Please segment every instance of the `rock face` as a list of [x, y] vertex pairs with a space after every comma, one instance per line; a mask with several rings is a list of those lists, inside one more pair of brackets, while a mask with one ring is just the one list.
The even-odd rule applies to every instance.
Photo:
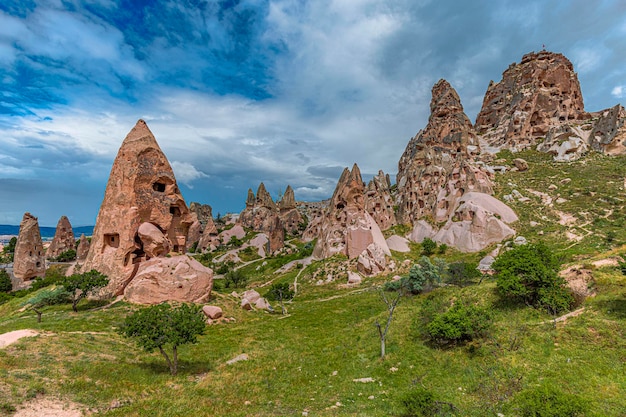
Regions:
[[197, 242], [199, 247], [206, 249], [218, 234], [217, 228], [212, 216], [212, 207], [206, 204], [202, 204], [195, 202], [191, 202], [189, 207], [192, 217], [196, 216], [190, 227], [188, 235], [188, 242], [190, 245]]
[[624, 141], [626, 137], [626, 110], [620, 105], [599, 112], [587, 113], [584, 109], [583, 99], [577, 76], [570, 61], [561, 54], [544, 51], [525, 55], [519, 64], [513, 64], [503, 73], [501, 82], [490, 82], [484, 99], [482, 108], [477, 117], [475, 128], [487, 145], [496, 149], [504, 148], [517, 151], [532, 147], [541, 139], [544, 139], [536, 149], [553, 154], [555, 161], [573, 161], [590, 150], [612, 155], [626, 153]]
[[[106, 288], [115, 295], [123, 294], [125, 289], [142, 269], [142, 264], [156, 257], [163, 256], [169, 252], [184, 253], [187, 243], [187, 235], [193, 219], [178, 188], [174, 174], [169, 163], [143, 119], [139, 121], [123, 141], [112, 167], [103, 202], [98, 215], [90, 248], [82, 270], [95, 269], [108, 276], [111, 284]], [[194, 288], [204, 285], [203, 293], [209, 293], [212, 280], [202, 279], [196, 284], [188, 284]], [[163, 280], [171, 279], [169, 271], [163, 270]], [[193, 292], [186, 301], [193, 301], [199, 292]], [[135, 294], [142, 294], [134, 284]], [[212, 276], [212, 270], [205, 268], [207, 274]], [[141, 302], [140, 298], [135, 295], [132, 300]], [[158, 264], [161, 260], [155, 260], [149, 265]], [[172, 258], [182, 262], [182, 258]]]
[[491, 82], [485, 95], [482, 108], [476, 119], [476, 129], [490, 146], [505, 147], [515, 151], [522, 150], [533, 146], [538, 138], [545, 137], [550, 129], [565, 122], [585, 119], [583, 100], [577, 76], [570, 61], [561, 54], [544, 51], [537, 53], [525, 54], [519, 64], [511, 64], [502, 76], [502, 80], [498, 83]]
[[391, 193], [391, 184], [389, 175], [380, 170], [377, 174], [369, 183], [365, 192], [365, 199], [366, 209], [379, 226], [381, 230], [386, 230], [396, 224], [396, 218], [394, 208], [395, 203]]
[[38, 219], [29, 213], [25, 213], [21, 222], [20, 228], [14, 253], [13, 273], [15, 277], [23, 281], [33, 280], [35, 277], [43, 277], [45, 273], [45, 256], [39, 227], [38, 223]]
[[163, 257], [153, 258], [140, 264], [135, 276], [124, 291], [125, 298], [132, 302], [144, 304], [156, 304], [166, 301], [193, 302], [204, 302], [210, 297], [213, 279], [213, 272], [194, 259], [184, 255], [169, 258]]
[[55, 235], [46, 252], [46, 258], [51, 259], [70, 249], [75, 250], [75, 239], [71, 224], [66, 216], [62, 216], [59, 220], [56, 228]]
[[[365, 187], [358, 167], [355, 163], [351, 171], [345, 168], [339, 180], [323, 219], [319, 238], [313, 252], [313, 256], [318, 259], [326, 258], [339, 253], [345, 255], [350, 259], [357, 258], [364, 252], [363, 256], [367, 258], [376, 255], [376, 259], [371, 259], [371, 263], [378, 266], [366, 268], [368, 273], [380, 271], [380, 267], [384, 268], [384, 255], [390, 256], [390, 252], [383, 235], [379, 227], [370, 214], [366, 211], [364, 193]], [[382, 259], [379, 254], [383, 254]]]
[[289, 184], [282, 198], [278, 203], [279, 215], [285, 230], [292, 235], [297, 235], [301, 233], [300, 226], [303, 222], [303, 217], [297, 208], [294, 192]]
[[329, 200], [325, 200], [318, 202], [301, 202], [298, 207], [306, 219], [307, 226], [306, 227], [302, 234], [302, 240], [305, 242], [309, 242], [315, 239], [319, 236], [325, 213], [329, 204]]
[[253, 231], [267, 233], [270, 243], [270, 254], [284, 246], [284, 229], [279, 210], [277, 205], [276, 205], [267, 191], [263, 183], [260, 183], [255, 199], [254, 194], [249, 189], [246, 203], [246, 207], [240, 214], [238, 222], [245, 227], [251, 228]]
[[425, 217], [430, 218], [436, 222], [446, 221], [454, 210], [460, 197], [466, 192], [474, 191], [491, 194], [492, 190], [491, 174], [474, 163], [476, 157], [480, 152], [480, 147], [471, 122], [465, 114], [458, 95], [446, 80], [441, 80], [432, 88], [431, 113], [427, 126], [411, 139], [399, 162], [397, 198], [399, 223], [412, 224]]
[[88, 254], [90, 245], [89, 241], [85, 236], [84, 234], [81, 234], [77, 248], [77, 259], [79, 260], [85, 260]]

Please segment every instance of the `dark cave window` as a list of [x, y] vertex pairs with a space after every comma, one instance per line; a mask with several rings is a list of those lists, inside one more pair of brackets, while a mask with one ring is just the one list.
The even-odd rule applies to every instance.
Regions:
[[166, 185], [163, 183], [159, 182], [155, 182], [153, 185], [153, 190], [159, 192], [165, 192]]

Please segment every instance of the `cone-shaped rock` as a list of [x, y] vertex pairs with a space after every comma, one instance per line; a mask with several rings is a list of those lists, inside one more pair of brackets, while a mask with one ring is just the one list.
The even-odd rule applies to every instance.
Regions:
[[46, 258], [51, 259], [56, 257], [68, 250], [74, 250], [76, 243], [74, 234], [69, 220], [66, 216], [62, 216], [58, 221], [54, 237], [49, 246], [46, 252]]
[[264, 186], [263, 182], [261, 182], [258, 188], [256, 198], [256, 207], [265, 207], [271, 209], [275, 209], [276, 205], [273, 200], [271, 196]]
[[238, 223], [257, 232], [262, 232], [267, 234], [270, 242], [270, 252], [274, 252], [284, 246], [284, 227], [280, 216], [280, 212], [276, 204], [262, 182], [261, 182], [258, 188], [256, 198], [254, 198], [254, 194], [249, 189], [246, 204], [246, 208], [239, 214]]
[[256, 199], [253, 191], [249, 187], [246, 202], [246, 207], [248, 208], [253, 208], [256, 202]]
[[21, 222], [18, 236], [14, 253], [13, 273], [15, 277], [24, 281], [32, 280], [36, 277], [44, 276], [45, 272], [45, 256], [37, 217], [35, 217], [29, 213], [25, 213]]
[[381, 169], [378, 174], [370, 181], [366, 190], [366, 197], [365, 199], [366, 209], [382, 230], [386, 230], [396, 224], [396, 219], [394, 207], [395, 203], [391, 193], [391, 186], [389, 176], [384, 174]]
[[126, 286], [133, 278], [141, 262], [170, 251], [181, 252], [185, 251], [187, 234], [192, 221], [189, 211], [177, 185], [172, 168], [145, 122], [140, 119], [124, 140], [113, 164], [103, 200], [97, 219], [90, 248], [83, 270], [95, 269], [108, 276], [110, 280], [109, 289], [115, 294], [121, 294]]
[[85, 236], [84, 234], [81, 234], [78, 245], [76, 250], [77, 254], [77, 259], [79, 260], [85, 260], [88, 254], [90, 245], [89, 241]]
[[397, 203], [398, 207], [398, 222], [412, 224], [424, 217], [429, 217], [438, 222], [447, 220], [459, 199], [466, 191], [477, 191], [492, 194], [492, 184], [489, 174], [473, 164], [475, 157], [480, 151], [478, 140], [470, 120], [465, 114], [458, 95], [446, 80], [441, 80], [432, 88], [431, 113], [427, 126], [410, 140], [399, 162]]
[[373, 244], [371, 252], [382, 254], [382, 258], [374, 261], [379, 265], [385, 266], [385, 255], [391, 254], [380, 229], [374, 220], [365, 209], [365, 187], [358, 167], [355, 163], [351, 171], [346, 167], [339, 180], [322, 222], [320, 235], [313, 254], [318, 259], [326, 258], [338, 253], [346, 255], [350, 259], [357, 258], [363, 253], [367, 254], [368, 247]]
[[287, 232], [293, 235], [300, 234], [301, 232], [300, 227], [303, 223], [303, 217], [296, 207], [296, 202], [294, 192], [291, 186], [289, 184], [282, 198], [278, 203], [278, 207], [280, 211], [280, 217], [284, 227]]

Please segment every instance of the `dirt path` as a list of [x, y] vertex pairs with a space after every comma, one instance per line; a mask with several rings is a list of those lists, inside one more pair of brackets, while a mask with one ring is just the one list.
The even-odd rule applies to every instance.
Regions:
[[29, 329], [25, 329], [23, 330], [18, 330], [6, 333], [0, 335], [0, 348], [6, 347], [16, 342], [22, 338], [27, 337], [31, 337], [39, 335], [39, 332]]
[[41, 397], [25, 403], [17, 411], [14, 415], [14, 417], [81, 417], [83, 414], [78, 404], [67, 401], [63, 401], [56, 399]]

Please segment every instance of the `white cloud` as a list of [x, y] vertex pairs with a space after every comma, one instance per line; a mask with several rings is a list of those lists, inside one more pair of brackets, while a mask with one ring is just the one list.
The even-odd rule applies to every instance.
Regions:
[[172, 161], [171, 165], [177, 180], [186, 185], [190, 188], [194, 188], [191, 184], [193, 181], [202, 178], [208, 178], [208, 175], [198, 170], [191, 164], [187, 162]]
[[611, 94], [612, 95], [616, 98], [618, 98], [618, 99], [626, 97], [626, 85], [620, 85], [616, 86], [612, 89]]

